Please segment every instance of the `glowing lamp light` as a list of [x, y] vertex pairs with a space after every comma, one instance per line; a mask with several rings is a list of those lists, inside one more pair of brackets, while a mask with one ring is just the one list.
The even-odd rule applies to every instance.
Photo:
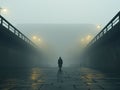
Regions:
[[7, 14], [8, 10], [5, 8], [1, 8], [0, 6], [0, 14], [3, 14], [1, 13], [6, 14]]
[[89, 34], [86, 38], [86, 40], [89, 40], [87, 41], [91, 40], [92, 36], [90, 35]]
[[84, 42], [84, 39], [82, 37], [81, 42]]
[[35, 40], [38, 38], [35, 36], [33, 36], [32, 39]]
[[81, 39], [81, 44], [86, 45], [92, 40], [93, 36], [92, 35], [89, 35], [85, 36], [85, 37]]
[[100, 29], [102, 27], [99, 25], [97, 25], [97, 29]]
[[7, 12], [7, 9], [5, 8], [2, 9], [3, 12]]
[[41, 41], [40, 37], [38, 40], [39, 41]]

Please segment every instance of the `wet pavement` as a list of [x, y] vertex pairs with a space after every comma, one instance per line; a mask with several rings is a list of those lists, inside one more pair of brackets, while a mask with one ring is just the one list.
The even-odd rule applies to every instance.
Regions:
[[0, 75], [0, 90], [120, 90], [120, 74], [114, 73], [104, 73], [90, 69], [86, 68], [64, 68], [62, 69], [64, 70], [60, 71], [56, 68], [31, 68], [33, 69], [29, 69], [13, 70], [15, 69], [9, 70], [1, 70]]

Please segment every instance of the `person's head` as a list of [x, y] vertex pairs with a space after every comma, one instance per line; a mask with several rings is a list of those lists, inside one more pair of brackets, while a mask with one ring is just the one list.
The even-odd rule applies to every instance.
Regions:
[[61, 57], [58, 58], [61, 59]]

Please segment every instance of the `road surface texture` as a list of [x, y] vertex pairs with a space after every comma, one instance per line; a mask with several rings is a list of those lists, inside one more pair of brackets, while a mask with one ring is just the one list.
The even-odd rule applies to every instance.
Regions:
[[59, 71], [58, 68], [34, 68], [27, 70], [28, 69], [14, 70], [16, 69], [9, 70], [3, 69], [5, 70], [1, 70], [0, 75], [0, 90], [120, 90], [120, 74], [114, 73], [104, 73], [94, 70], [86, 68], [63, 68], [62, 71]]

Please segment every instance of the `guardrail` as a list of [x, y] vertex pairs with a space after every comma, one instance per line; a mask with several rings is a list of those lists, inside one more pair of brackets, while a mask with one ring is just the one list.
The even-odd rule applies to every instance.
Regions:
[[3, 17], [0, 15], [0, 24], [5, 27], [10, 31], [23, 40], [33, 46], [35, 46], [35, 44], [28, 38], [16, 28], [11, 24]]
[[119, 11], [116, 16], [114, 16], [112, 20], [98, 33], [91, 41], [88, 45], [89, 46], [93, 44], [97, 41], [103, 36], [107, 33], [109, 32], [107, 31], [110, 31], [116, 24], [120, 22], [120, 11]]

